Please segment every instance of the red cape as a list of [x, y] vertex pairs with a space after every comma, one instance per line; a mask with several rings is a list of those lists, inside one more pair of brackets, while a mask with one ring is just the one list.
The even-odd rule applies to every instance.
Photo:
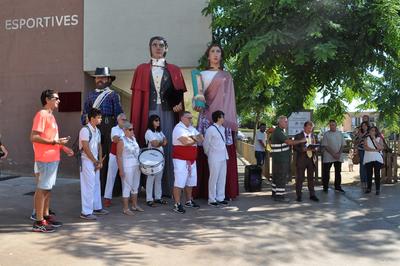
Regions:
[[[143, 146], [145, 142], [144, 137], [147, 127], [149, 108], [150, 81], [151, 75], [151, 67], [150, 63], [146, 63], [138, 66], [134, 72], [134, 74], [131, 86], [132, 93], [131, 104], [131, 122], [134, 128], [136, 138], [141, 146]], [[172, 82], [175, 90], [181, 90], [185, 93], [187, 91], [183, 77], [183, 76], [179, 67], [175, 65], [166, 63], [166, 68], [169, 72], [171, 76]], [[179, 123], [179, 116], [180, 115], [176, 114], [176, 119], [175, 123]], [[182, 105], [184, 108], [184, 103], [182, 100]]]

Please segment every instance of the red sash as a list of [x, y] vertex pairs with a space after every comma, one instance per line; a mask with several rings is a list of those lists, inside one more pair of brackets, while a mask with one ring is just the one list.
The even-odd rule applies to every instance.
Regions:
[[116, 155], [117, 147], [117, 143], [112, 142], [110, 153], [114, 155]]
[[197, 156], [197, 146], [184, 146], [176, 145], [178, 146], [173, 146], [172, 154], [172, 158], [177, 159], [189, 161], [193, 162], [192, 163], [196, 160]]

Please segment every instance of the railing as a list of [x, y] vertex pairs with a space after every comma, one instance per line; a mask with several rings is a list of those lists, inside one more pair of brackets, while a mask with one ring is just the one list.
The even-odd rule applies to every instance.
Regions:
[[[381, 177], [383, 183], [390, 183], [397, 182], [398, 178], [398, 162], [397, 164], [400, 148], [400, 141], [388, 141], [388, 146], [392, 149], [392, 153], [384, 153], [384, 160], [385, 164], [381, 171]], [[256, 161], [254, 149], [254, 145], [241, 141], [237, 141], [236, 146], [238, 153], [251, 164], [256, 164]], [[268, 151], [266, 154], [265, 163], [262, 169], [264, 177], [270, 178], [272, 173], [272, 169], [270, 161], [270, 154]], [[322, 162], [320, 154], [317, 158], [318, 158], [314, 175], [318, 179], [322, 175], [322, 171], [318, 170], [322, 168]], [[294, 166], [295, 162], [295, 156], [293, 156], [291, 161], [292, 163], [291, 171], [292, 177], [296, 175]]]

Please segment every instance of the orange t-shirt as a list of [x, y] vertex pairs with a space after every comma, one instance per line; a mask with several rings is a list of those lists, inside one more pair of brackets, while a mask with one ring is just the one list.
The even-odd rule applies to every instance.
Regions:
[[[55, 139], [59, 139], [58, 128], [54, 115], [45, 110], [40, 110], [35, 116], [33, 122], [32, 131], [40, 132], [40, 136], [47, 139], [51, 140]], [[60, 160], [60, 145], [45, 144], [33, 142], [33, 147], [34, 151], [35, 161], [40, 162], [52, 162]]]

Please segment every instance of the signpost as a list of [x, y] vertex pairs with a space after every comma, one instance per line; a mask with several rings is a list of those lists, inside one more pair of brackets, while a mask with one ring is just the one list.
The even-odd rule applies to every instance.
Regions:
[[307, 121], [311, 121], [312, 117], [312, 110], [303, 110], [305, 111], [295, 112], [291, 113], [289, 117], [288, 118], [288, 135], [292, 137], [302, 131], [304, 127], [304, 123]]

